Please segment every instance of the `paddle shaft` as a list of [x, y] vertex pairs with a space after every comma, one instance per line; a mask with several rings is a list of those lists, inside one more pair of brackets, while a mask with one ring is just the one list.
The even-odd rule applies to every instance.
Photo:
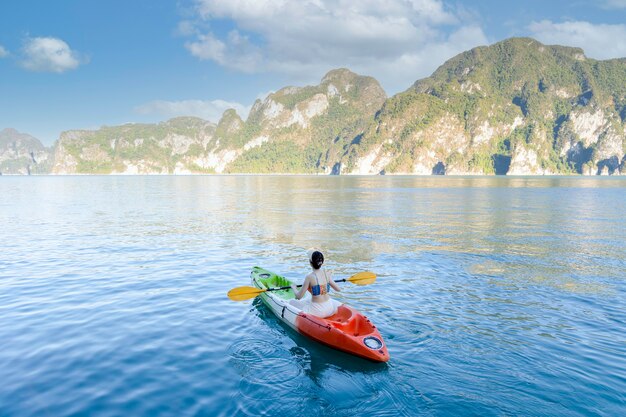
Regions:
[[[291, 286], [282, 286], [284, 287], [279, 287], [266, 289], [266, 291], [273, 291], [286, 290], [291, 288]], [[335, 283], [345, 282], [348, 280], [344, 279], [339, 279], [341, 280], [334, 280]], [[302, 285], [298, 285], [295, 287], [302, 287]]]
[[[241, 301], [253, 298], [267, 291], [274, 291], [287, 290], [291, 288], [291, 286], [286, 286], [275, 288], [262, 289], [257, 287], [244, 286], [231, 289], [227, 294], [230, 299], [234, 301]], [[376, 279], [376, 275], [371, 272], [364, 271], [353, 275], [349, 278], [345, 279], [334, 280], [333, 282], [339, 283], [342, 282], [350, 282], [357, 285], [368, 285], [373, 283]], [[298, 285], [297, 287], [302, 287], [302, 285]]]

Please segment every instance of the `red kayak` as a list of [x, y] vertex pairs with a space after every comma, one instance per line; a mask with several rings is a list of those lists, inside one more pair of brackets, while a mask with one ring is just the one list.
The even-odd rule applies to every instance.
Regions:
[[[333, 315], [325, 318], [321, 318], [304, 312], [288, 302], [296, 297], [291, 289], [285, 289], [277, 291], [269, 291], [259, 294], [262, 300], [276, 315], [282, 321], [298, 332], [314, 340], [336, 349], [377, 362], [385, 362], [389, 361], [389, 355], [383, 339], [375, 325], [366, 317], [353, 308], [343, 304], [339, 306], [337, 312]], [[254, 267], [251, 274], [252, 283], [256, 288], [265, 289], [290, 286], [291, 282], [285, 278], [259, 267]]]

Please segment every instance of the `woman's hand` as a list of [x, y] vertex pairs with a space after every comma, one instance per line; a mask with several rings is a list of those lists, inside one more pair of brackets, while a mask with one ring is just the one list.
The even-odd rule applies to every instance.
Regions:
[[291, 288], [294, 292], [295, 298], [299, 300], [300, 299], [304, 296], [304, 294], [309, 287], [309, 277], [307, 276], [304, 281], [300, 289], [301, 290], [298, 290], [298, 286], [292, 283], [290, 286]]

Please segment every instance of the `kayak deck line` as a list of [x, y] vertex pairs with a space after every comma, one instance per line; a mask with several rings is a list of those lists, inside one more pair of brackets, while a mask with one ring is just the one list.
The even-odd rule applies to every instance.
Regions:
[[[366, 317], [353, 308], [344, 304], [339, 305], [336, 313], [331, 316], [323, 318], [305, 312], [288, 302], [296, 297], [291, 288], [272, 291], [266, 291], [259, 295], [264, 304], [283, 322], [299, 333], [330, 347], [377, 362], [385, 362], [389, 360], [389, 355], [383, 339], [375, 325]], [[253, 267], [251, 274], [252, 284], [257, 288], [262, 289], [277, 288], [289, 286], [291, 282], [286, 278], [259, 267]]]

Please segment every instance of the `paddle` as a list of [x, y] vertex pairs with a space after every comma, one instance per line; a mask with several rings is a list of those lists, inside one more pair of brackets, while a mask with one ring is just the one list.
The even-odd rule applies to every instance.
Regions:
[[[292, 288], [289, 286], [274, 288], [262, 289], [249, 286], [242, 286], [230, 290], [227, 295], [232, 301], [241, 301], [253, 298], [267, 291], [273, 291], [286, 290]], [[374, 283], [376, 279], [376, 274], [369, 272], [360, 272], [346, 279], [334, 280], [335, 283], [346, 282], [350, 282], [357, 285], [368, 285]], [[301, 288], [301, 285], [297, 286]]]

